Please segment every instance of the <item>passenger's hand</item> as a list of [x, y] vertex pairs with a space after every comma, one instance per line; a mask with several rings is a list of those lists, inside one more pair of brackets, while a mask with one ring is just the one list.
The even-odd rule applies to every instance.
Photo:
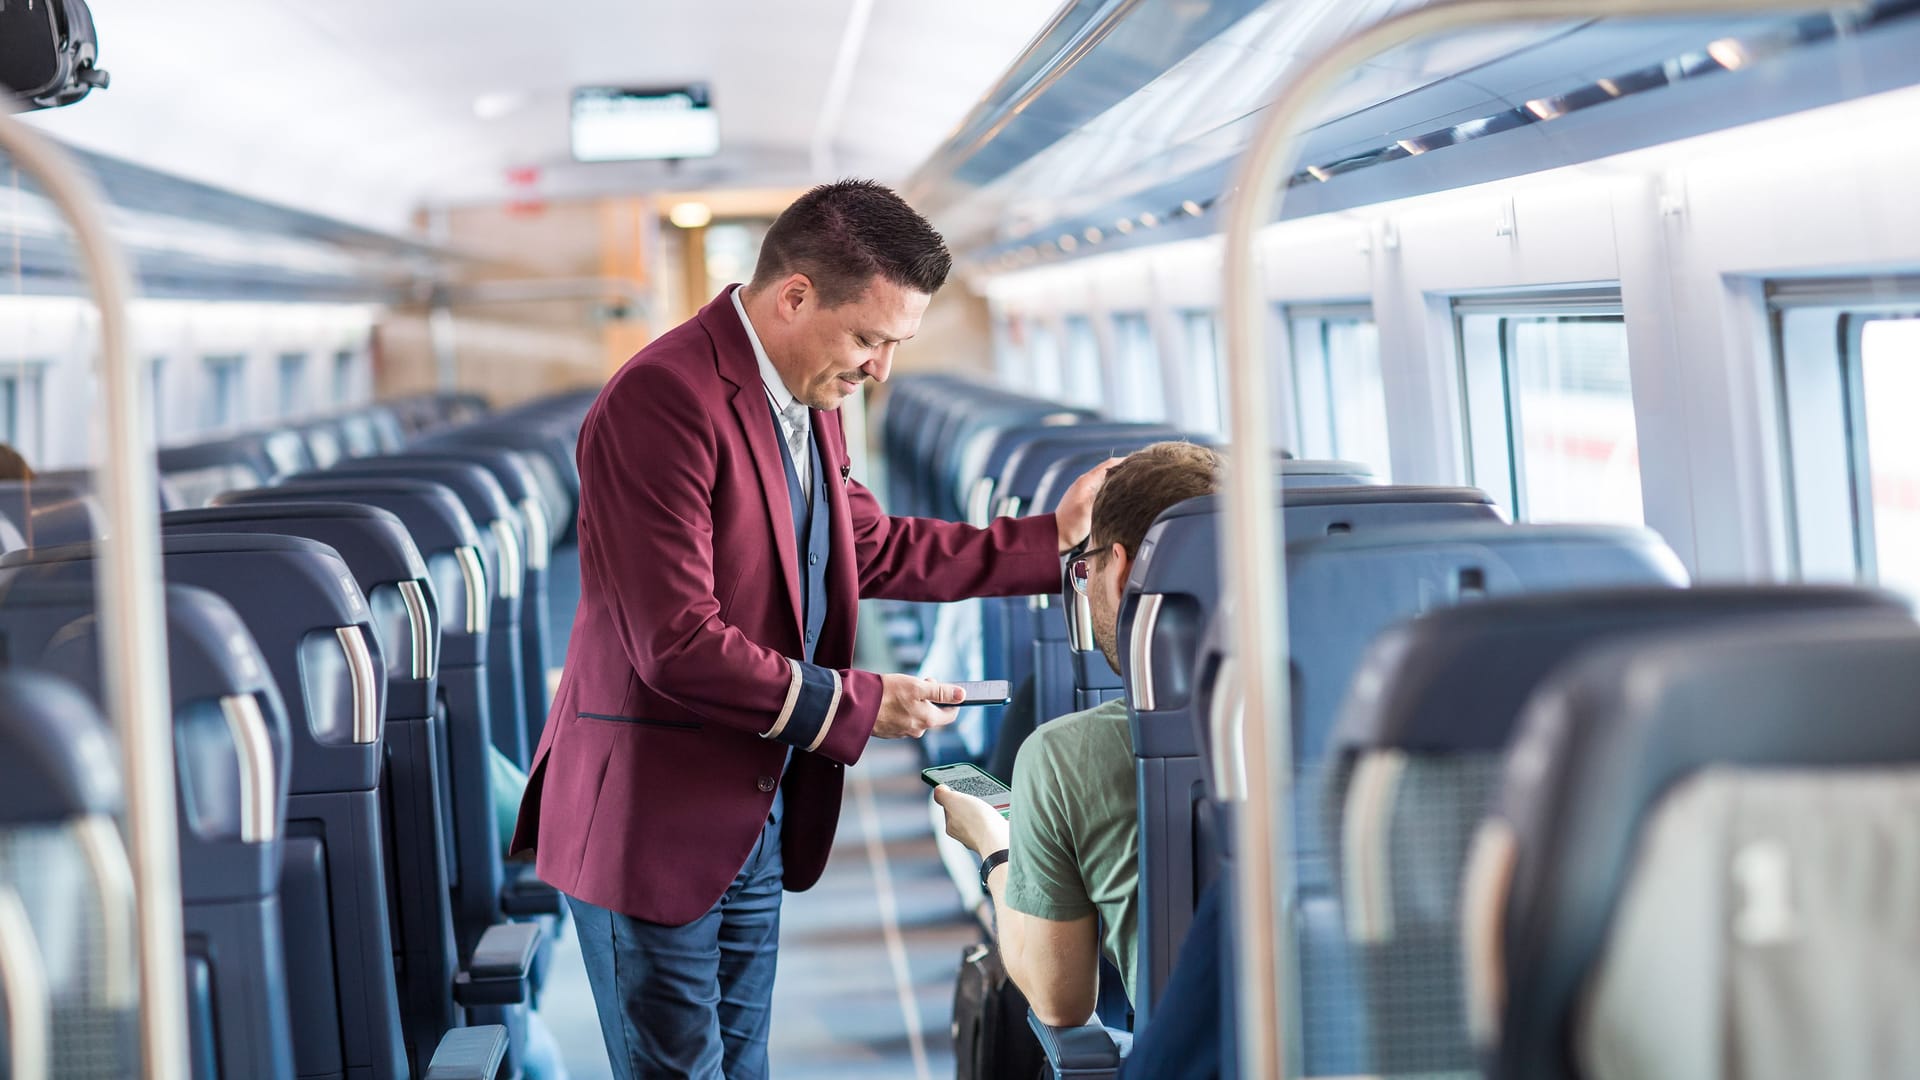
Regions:
[[1109, 458], [1076, 479], [1063, 495], [1056, 512], [1060, 550], [1064, 555], [1089, 535], [1094, 501], [1108, 471], [1122, 459]]
[[934, 800], [945, 810], [947, 834], [981, 856], [1009, 847], [1010, 829], [1008, 821], [986, 801], [974, 796], [955, 791], [943, 784], [934, 789]]
[[882, 675], [883, 694], [873, 731], [875, 738], [919, 738], [928, 730], [951, 724], [956, 717], [952, 707], [964, 700], [965, 694], [961, 687], [932, 679], [898, 674]]

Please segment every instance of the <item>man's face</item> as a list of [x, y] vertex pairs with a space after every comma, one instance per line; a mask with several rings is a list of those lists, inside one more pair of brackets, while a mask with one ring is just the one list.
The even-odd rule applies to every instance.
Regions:
[[1116, 675], [1121, 673], [1117, 636], [1118, 630], [1118, 615], [1131, 562], [1119, 544], [1110, 544], [1089, 554], [1088, 598], [1094, 641], [1111, 666]]
[[835, 410], [869, 379], [884, 383], [889, 375], [896, 346], [915, 335], [931, 297], [875, 276], [858, 298], [830, 309], [820, 305], [818, 293], [804, 275], [794, 274], [776, 288], [775, 299], [784, 331], [780, 336], [777, 356], [770, 341], [769, 357], [796, 398], [815, 410]]

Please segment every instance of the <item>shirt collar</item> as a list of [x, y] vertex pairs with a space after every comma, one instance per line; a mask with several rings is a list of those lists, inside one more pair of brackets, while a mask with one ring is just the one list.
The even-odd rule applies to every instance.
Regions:
[[741, 321], [756, 358], [763, 384], [776, 409], [783, 414], [795, 399], [794, 395], [788, 390], [779, 374], [771, 362], [748, 316], [741, 299], [742, 287], [735, 287], [731, 294], [732, 303]]

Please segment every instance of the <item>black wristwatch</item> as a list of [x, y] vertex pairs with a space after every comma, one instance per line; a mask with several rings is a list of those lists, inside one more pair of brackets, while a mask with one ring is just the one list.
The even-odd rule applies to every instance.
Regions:
[[988, 854], [982, 861], [980, 871], [980, 879], [982, 890], [990, 895], [989, 878], [992, 872], [1007, 861], [1009, 856], [1009, 850], [1003, 848]]

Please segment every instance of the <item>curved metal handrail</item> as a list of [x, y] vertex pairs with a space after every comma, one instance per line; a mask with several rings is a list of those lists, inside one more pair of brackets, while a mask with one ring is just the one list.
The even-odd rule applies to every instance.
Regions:
[[[1247, 796], [1237, 821], [1235, 899], [1241, 1075], [1249, 1080], [1270, 1080], [1297, 1071], [1299, 1014], [1289, 921], [1290, 863], [1292, 760], [1284, 572], [1273, 552], [1284, 550], [1284, 527], [1272, 505], [1269, 475], [1263, 469], [1231, 469], [1226, 491], [1226, 581], [1240, 598], [1233, 623], [1246, 712], [1255, 722], [1243, 725], [1244, 746], [1215, 746], [1217, 776], [1244, 762]], [[1270, 444], [1264, 310], [1259, 293], [1256, 233], [1277, 218], [1285, 192], [1279, 187], [1317, 102], [1353, 69], [1392, 49], [1427, 36], [1514, 22], [1864, 8], [1864, 4], [1823, 5], [1802, 0], [1439, 0], [1390, 17], [1343, 39], [1279, 82], [1256, 134], [1241, 158], [1223, 224], [1226, 248], [1223, 302], [1233, 458], [1244, 463], [1264, 459]]]
[[187, 1064], [186, 1020], [180, 988], [184, 983], [174, 760], [158, 537], [157, 476], [148, 381], [131, 354], [128, 309], [133, 287], [120, 248], [111, 235], [97, 188], [60, 148], [12, 116], [0, 112], [0, 150], [10, 154], [19, 169], [36, 180], [70, 225], [100, 314], [99, 386], [103, 405], [95, 420], [96, 480], [107, 528], [95, 569], [103, 632], [102, 672], [110, 714], [119, 734], [127, 795], [125, 820], [133, 854], [137, 906], [143, 1075], [153, 1080], [185, 1076]]

